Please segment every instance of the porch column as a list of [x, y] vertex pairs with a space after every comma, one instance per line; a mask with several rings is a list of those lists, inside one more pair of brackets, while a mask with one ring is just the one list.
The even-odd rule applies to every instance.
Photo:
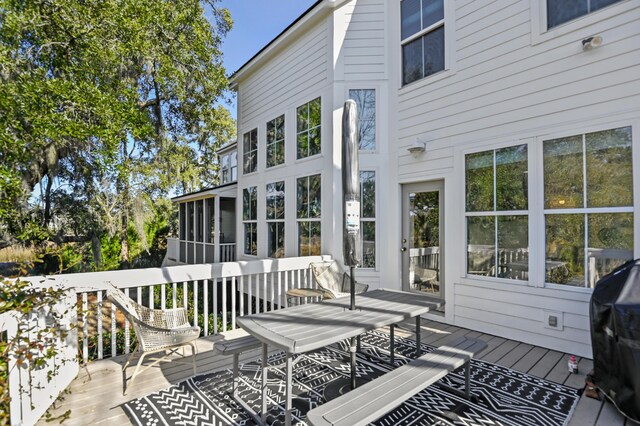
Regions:
[[220, 263], [220, 217], [221, 213], [220, 206], [220, 197], [215, 195], [214, 200], [214, 263]]

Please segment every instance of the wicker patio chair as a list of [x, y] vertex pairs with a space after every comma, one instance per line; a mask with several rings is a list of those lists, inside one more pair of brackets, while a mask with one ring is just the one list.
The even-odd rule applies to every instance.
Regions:
[[[343, 271], [336, 261], [320, 262], [310, 264], [313, 276], [318, 286], [324, 293], [323, 298], [328, 299], [350, 296], [350, 277], [348, 273]], [[368, 290], [368, 285], [362, 283], [356, 282], [355, 286], [356, 294], [363, 293]]]
[[[181, 348], [191, 346], [192, 358], [193, 371], [196, 375], [196, 358], [197, 348], [194, 342], [200, 335], [200, 327], [190, 325], [187, 318], [187, 312], [185, 308], [169, 309], [161, 310], [148, 308], [138, 304], [117, 288], [115, 287], [107, 291], [107, 296], [124, 314], [134, 328], [137, 340], [137, 351], [133, 351], [122, 368], [123, 380], [123, 396], [138, 374], [162, 361], [165, 357], [175, 353]], [[165, 351], [164, 355], [142, 369], [140, 369], [146, 355]], [[126, 370], [136, 354], [140, 356], [133, 374], [127, 384]], [[183, 350], [182, 356], [186, 357]]]

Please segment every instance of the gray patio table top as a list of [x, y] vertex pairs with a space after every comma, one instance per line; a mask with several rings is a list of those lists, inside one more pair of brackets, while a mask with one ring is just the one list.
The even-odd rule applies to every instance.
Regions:
[[[237, 319], [238, 324], [247, 332], [263, 342], [263, 353], [262, 420], [266, 421], [267, 345], [286, 351], [286, 425], [291, 423], [291, 384], [293, 363], [292, 355], [308, 352], [364, 333], [368, 331], [398, 323], [417, 316], [416, 322], [419, 327], [419, 316], [441, 306], [445, 303], [440, 299], [416, 293], [385, 289], [377, 289], [356, 296], [356, 310], [349, 310], [350, 298], [339, 298], [241, 317]], [[419, 338], [416, 345], [419, 349]]]

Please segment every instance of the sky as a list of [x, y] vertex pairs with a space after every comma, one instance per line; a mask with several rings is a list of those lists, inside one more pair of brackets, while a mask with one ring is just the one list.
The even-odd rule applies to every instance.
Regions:
[[[315, 0], [221, 0], [218, 5], [229, 9], [234, 23], [233, 28], [225, 39], [222, 47], [224, 64], [229, 76], [242, 66], [260, 50], [271, 41], [312, 5], [317, 1]], [[236, 116], [236, 107], [235, 102], [228, 107], [235, 119]]]

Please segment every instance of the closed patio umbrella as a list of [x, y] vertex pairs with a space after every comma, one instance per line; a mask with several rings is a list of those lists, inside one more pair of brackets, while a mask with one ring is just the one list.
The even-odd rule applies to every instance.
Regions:
[[[348, 99], [344, 105], [342, 123], [342, 182], [344, 203], [343, 208], [343, 253], [345, 266], [350, 266], [350, 309], [355, 310], [355, 285], [354, 268], [360, 265], [361, 246], [360, 241], [360, 204], [359, 159], [358, 154], [359, 148], [357, 118], [357, 107], [355, 101]], [[355, 338], [351, 338], [351, 389], [356, 388], [356, 367]]]

